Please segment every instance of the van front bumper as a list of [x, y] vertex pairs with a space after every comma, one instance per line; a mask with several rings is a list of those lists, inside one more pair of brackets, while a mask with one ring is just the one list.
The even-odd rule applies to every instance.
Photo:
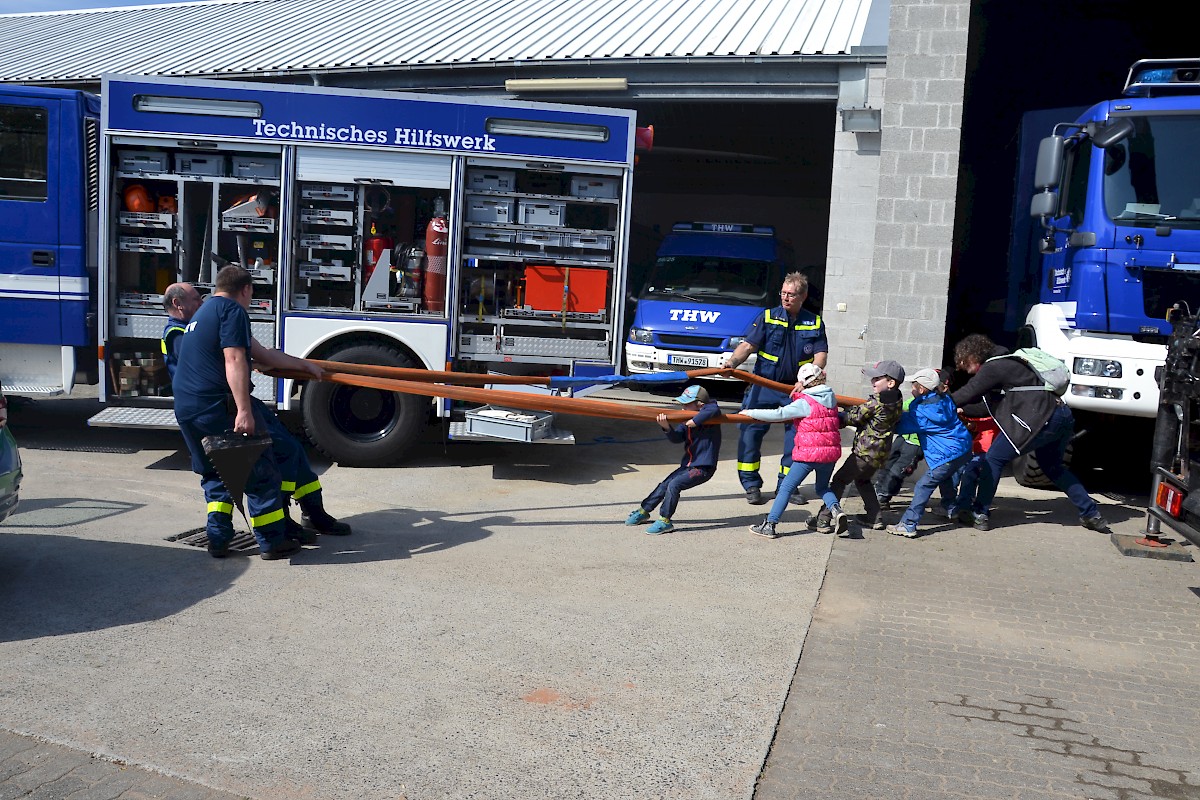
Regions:
[[[658, 372], [679, 371], [722, 367], [726, 359], [732, 355], [732, 351], [718, 352], [700, 352], [657, 348], [653, 346], [626, 342], [625, 349], [625, 361], [628, 374], [642, 374]], [[756, 358], [752, 355], [739, 369], [751, 372]], [[712, 380], [738, 380], [713, 375]]]

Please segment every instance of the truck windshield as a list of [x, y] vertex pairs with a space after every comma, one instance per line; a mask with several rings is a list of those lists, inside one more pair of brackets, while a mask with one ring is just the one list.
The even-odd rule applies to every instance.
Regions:
[[1200, 139], [1200, 116], [1194, 115], [1132, 117], [1136, 130], [1129, 138], [1104, 149], [1104, 199], [1107, 212], [1111, 219], [1125, 225], [1151, 227], [1200, 228], [1200, 159], [1196, 158], [1197, 143]]
[[761, 306], [768, 300], [768, 282], [774, 266], [770, 262], [707, 256], [665, 256], [658, 259], [638, 299], [663, 299], [669, 297], [678, 297], [697, 302], [719, 302]]

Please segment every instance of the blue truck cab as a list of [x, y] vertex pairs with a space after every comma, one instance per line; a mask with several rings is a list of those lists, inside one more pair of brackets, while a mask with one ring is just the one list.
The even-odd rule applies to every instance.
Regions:
[[77, 368], [95, 364], [97, 258], [96, 239], [99, 187], [97, 167], [100, 100], [95, 96], [81, 91], [7, 85], [0, 88], [0, 234], [0, 382], [11, 395], [52, 396], [71, 391]]
[[[675, 224], [658, 249], [656, 261], [644, 286], [636, 297], [636, 309], [624, 351], [628, 374], [720, 367], [764, 308], [774, 305], [783, 276], [795, 267], [791, 248], [775, 236], [774, 227], [735, 223], [683, 222]], [[753, 356], [742, 368], [753, 369]]]

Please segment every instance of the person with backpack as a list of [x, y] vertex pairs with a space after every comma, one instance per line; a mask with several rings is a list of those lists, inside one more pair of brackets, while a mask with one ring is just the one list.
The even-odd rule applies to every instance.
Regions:
[[992, 501], [1004, 467], [1018, 455], [1033, 452], [1045, 476], [1066, 493], [1078, 510], [1082, 525], [1087, 529], [1103, 533], [1112, 533], [1096, 504], [1078, 479], [1063, 463], [1063, 455], [1074, 433], [1074, 419], [1070, 409], [1061, 398], [1069, 384], [1069, 372], [1062, 362], [1038, 348], [1023, 348], [1011, 353], [997, 346], [984, 334], [971, 334], [957, 343], [954, 353], [956, 366], [971, 376], [969, 381], [951, 395], [958, 408], [968, 417], [992, 416], [1000, 432], [988, 448], [973, 509], [978, 527], [986, 529]]

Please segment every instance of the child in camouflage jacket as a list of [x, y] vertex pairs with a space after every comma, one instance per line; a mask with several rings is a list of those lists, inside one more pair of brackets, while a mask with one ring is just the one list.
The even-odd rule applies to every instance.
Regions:
[[[874, 529], [881, 530], [884, 526], [881, 509], [872, 481], [874, 474], [886, 462], [891, 447], [893, 430], [902, 412], [903, 399], [899, 387], [906, 376], [903, 367], [895, 361], [885, 360], [863, 369], [863, 375], [871, 382], [873, 393], [865, 403], [841, 412], [843, 426], [852, 426], [857, 429], [852, 446], [852, 452], [832, 478], [830, 489], [840, 500], [849, 484], [853, 483], [864, 503], [867, 523]], [[840, 509], [840, 505], [831, 511], [828, 505], [808, 521], [810, 529], [823, 533], [835, 533], [842, 537], [849, 536], [849, 519]]]

